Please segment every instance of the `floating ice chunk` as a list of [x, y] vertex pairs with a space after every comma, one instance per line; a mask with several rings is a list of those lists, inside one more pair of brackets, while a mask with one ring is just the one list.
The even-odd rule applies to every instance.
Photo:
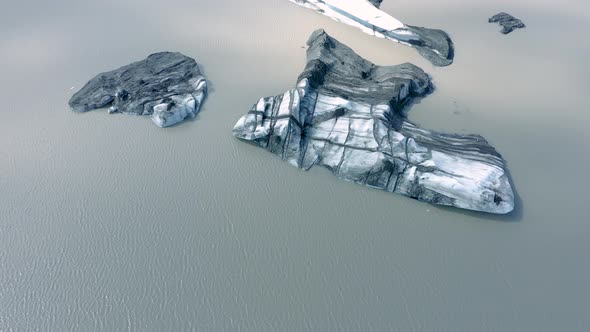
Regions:
[[85, 112], [110, 105], [109, 114], [117, 112], [140, 115], [152, 115], [152, 119], [159, 127], [166, 127], [195, 116], [199, 112], [207, 91], [207, 85], [205, 77], [201, 74], [198, 65], [194, 60], [179, 53], [164, 52], [150, 55], [147, 59], [98, 75], [90, 81], [70, 99], [69, 104], [73, 111]]
[[422, 56], [437, 66], [447, 66], [452, 64], [454, 56], [454, 46], [448, 34], [441, 30], [424, 28], [405, 24], [379, 9], [380, 0], [288, 0], [296, 4], [314, 10], [339, 22], [356, 27], [368, 34], [378, 37], [383, 38], [415, 48]]
[[407, 120], [404, 110], [413, 98], [426, 96], [431, 90], [430, 77], [419, 68], [410, 64], [383, 67], [377, 66], [360, 57], [349, 48], [329, 36], [320, 29], [310, 36], [307, 64], [297, 83], [296, 88], [278, 96], [263, 98], [235, 124], [232, 132], [236, 137], [250, 141], [276, 154], [289, 163], [307, 171], [316, 164], [328, 168], [339, 178], [432, 203], [498, 214], [509, 213], [514, 207], [514, 194], [506, 173], [504, 159], [481, 136], [444, 134], [420, 128]]

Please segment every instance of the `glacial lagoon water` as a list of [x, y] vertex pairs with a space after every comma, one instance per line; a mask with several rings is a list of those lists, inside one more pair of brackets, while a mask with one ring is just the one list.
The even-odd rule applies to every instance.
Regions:
[[[582, 37], [590, 22], [588, 7], [584, 0], [384, 1], [382, 8], [405, 23], [445, 29], [456, 43], [455, 64], [445, 68], [435, 68], [410, 48], [372, 37], [284, 0], [228, 1], [183, 0], [159, 1], [59, 1], [23, 1], [5, 5], [0, 15], [0, 92], [3, 102], [0, 125], [0, 331], [516, 331], [587, 331], [590, 270], [588, 199], [590, 152], [588, 102], [590, 39]], [[484, 135], [505, 157], [519, 198], [514, 214], [494, 216], [434, 206], [338, 180], [323, 169], [302, 172], [272, 154], [231, 137], [231, 127], [260, 97], [278, 94], [292, 87], [305, 61], [305, 41], [316, 28], [322, 28], [369, 60], [384, 65], [410, 61], [432, 74], [437, 90], [410, 109], [410, 118], [424, 127], [453, 132], [472, 132]], [[148, 117], [109, 115], [105, 110], [76, 115], [66, 108], [69, 97], [95, 74], [164, 50], [179, 51], [198, 60], [210, 81], [210, 94], [197, 119], [165, 130], [155, 127]], [[523, 19], [528, 27], [505, 36], [486, 18], [502, 10]]]

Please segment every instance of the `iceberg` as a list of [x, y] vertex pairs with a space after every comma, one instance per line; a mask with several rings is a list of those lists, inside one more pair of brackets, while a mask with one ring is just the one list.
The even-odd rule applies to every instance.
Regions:
[[502, 28], [501, 33], [506, 34], [510, 33], [516, 29], [525, 28], [526, 26], [523, 21], [505, 12], [502, 12], [495, 15], [488, 19], [488, 23], [498, 23]]
[[508, 213], [514, 209], [514, 195], [502, 156], [481, 136], [438, 133], [421, 128], [407, 119], [406, 111], [414, 99], [425, 96], [432, 91], [431, 79], [423, 70], [409, 63], [392, 66], [378, 66], [362, 58], [348, 47], [331, 37], [324, 30], [316, 30], [308, 40], [307, 64], [297, 81], [296, 87], [280, 95], [262, 98], [233, 127], [233, 136], [259, 146], [277, 155], [285, 161], [306, 171], [317, 165], [324, 166], [339, 178], [435, 204], [498, 214]]
[[69, 101], [69, 105], [73, 111], [84, 112], [109, 106], [109, 113], [122, 113], [140, 115], [151, 115], [152, 121], [160, 127], [167, 127], [180, 122], [187, 118], [193, 118], [199, 112], [207, 91], [207, 82], [195, 60], [179, 53], [167, 52], [161, 52], [149, 56], [145, 59], [120, 68], [115, 70], [99, 74], [88, 82], [81, 90], [75, 93]]
[[382, 0], [288, 0], [294, 3], [313, 10], [334, 20], [360, 29], [366, 33], [378, 37], [383, 38], [415, 48], [422, 56], [436, 66], [447, 66], [453, 63], [454, 55], [454, 45], [448, 34], [441, 30], [407, 25], [379, 9]]

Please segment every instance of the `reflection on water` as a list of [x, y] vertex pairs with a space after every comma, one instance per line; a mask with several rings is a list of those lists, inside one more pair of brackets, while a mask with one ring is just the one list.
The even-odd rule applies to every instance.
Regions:
[[[590, 272], [586, 262], [588, 226], [585, 206], [588, 177], [581, 169], [590, 162], [585, 90], [588, 85], [590, 40], [579, 37], [590, 19], [583, 1], [408, 1], [384, 1], [382, 8], [407, 24], [446, 29], [456, 44], [455, 64], [445, 68], [434, 68], [411, 49], [369, 36], [285, 1], [268, 0], [215, 2], [198, 0], [77, 2], [61, 0], [46, 4], [14, 3], [0, 14], [0, 52], [2, 108], [0, 130], [0, 330], [144, 330], [351, 331], [367, 330], [434, 331], [583, 331], [590, 322], [582, 312], [590, 294], [586, 285]], [[311, 32], [320, 27], [377, 64], [416, 63], [433, 76], [437, 91], [411, 108], [409, 118], [425, 127], [450, 132], [474, 132], [485, 136], [506, 158], [521, 206], [512, 215], [500, 217], [436, 207], [335, 179], [324, 170], [300, 171], [262, 150], [232, 138], [231, 126], [259, 97], [278, 94], [292, 87], [305, 61], [305, 41]], [[95, 74], [163, 50], [180, 51], [201, 62], [213, 88], [197, 120], [164, 130], [154, 127], [148, 118], [109, 114], [99, 111], [76, 115], [65, 108], [70, 95]], [[528, 27], [504, 37], [486, 18], [503, 10], [523, 19]]]

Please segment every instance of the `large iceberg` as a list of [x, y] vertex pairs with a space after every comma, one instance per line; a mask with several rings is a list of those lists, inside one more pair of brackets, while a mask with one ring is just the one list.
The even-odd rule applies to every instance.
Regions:
[[425, 130], [407, 120], [405, 112], [413, 99], [427, 95], [432, 87], [429, 76], [419, 68], [409, 63], [393, 66], [377, 66], [364, 59], [323, 31], [318, 30], [309, 38], [306, 67], [299, 77], [295, 88], [277, 96], [262, 98], [237, 123], [233, 129], [234, 136], [254, 143], [276, 154], [294, 166], [307, 170], [316, 165], [325, 166], [340, 178], [390, 192], [394, 192], [431, 203], [499, 214], [509, 213], [514, 208], [514, 196], [501, 155], [479, 135], [466, 135], [446, 134]]
[[163, 52], [150, 55], [145, 59], [109, 72], [102, 73], [93, 78], [79, 91], [73, 95], [69, 102], [71, 109], [80, 112], [84, 112], [109, 106], [109, 114], [118, 112], [139, 115], [151, 115], [152, 121], [160, 127], [166, 127], [196, 116], [206, 95], [207, 83], [195, 60], [179, 53], [167, 52]]
[[299, 5], [316, 11], [335, 20], [358, 28], [371, 35], [413, 47], [425, 58], [437, 66], [447, 66], [452, 64], [454, 56], [454, 47], [451, 38], [442, 30], [406, 25], [378, 8], [382, 0], [288, 0]]

